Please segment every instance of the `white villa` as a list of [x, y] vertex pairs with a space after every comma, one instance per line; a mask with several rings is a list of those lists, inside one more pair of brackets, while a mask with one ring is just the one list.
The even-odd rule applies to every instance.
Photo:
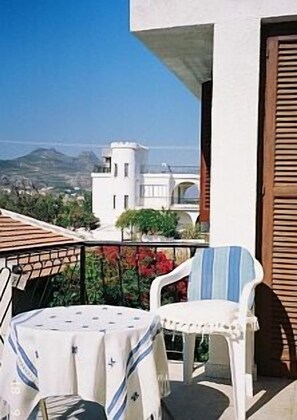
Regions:
[[180, 225], [194, 225], [199, 213], [199, 206], [198, 202], [200, 178], [198, 167], [188, 166], [169, 166], [166, 162], [158, 165], [148, 165], [149, 149], [139, 144], [132, 142], [112, 142], [110, 148], [102, 151], [102, 164], [98, 166], [92, 176], [93, 213], [100, 219], [101, 227], [114, 226], [117, 219], [121, 213], [128, 209], [152, 208], [159, 210], [163, 208], [176, 211], [180, 218]]

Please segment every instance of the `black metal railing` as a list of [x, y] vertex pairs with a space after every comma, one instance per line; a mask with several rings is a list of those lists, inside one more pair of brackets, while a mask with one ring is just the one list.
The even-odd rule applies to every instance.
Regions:
[[[123, 305], [127, 304], [131, 306], [146, 307], [142, 300], [147, 295], [151, 281], [158, 275], [171, 271], [176, 266], [183, 261], [193, 255], [196, 249], [207, 245], [194, 242], [145, 242], [83, 241], [79, 243], [49, 247], [35, 247], [10, 251], [0, 252], [0, 260], [2, 264], [0, 268], [0, 274], [6, 270], [8, 274], [6, 280], [12, 282], [14, 289], [19, 290], [26, 305], [17, 299], [13, 306], [13, 312], [19, 312], [23, 309], [31, 309], [48, 305], [61, 304], [109, 303]], [[24, 299], [25, 293], [30, 288], [30, 299]], [[63, 300], [59, 295], [59, 287], [63, 290], [62, 294]], [[69, 293], [66, 291], [69, 285]]]
[[[148, 309], [149, 293], [150, 284], [157, 275], [164, 274], [170, 271], [181, 262], [192, 256], [197, 247], [202, 247], [203, 245], [195, 243], [167, 242], [134, 242], [86, 242], [85, 247], [88, 267], [99, 267], [97, 276], [104, 303], [117, 304]], [[90, 283], [92, 279], [92, 274], [85, 270], [86, 277], [85, 281], [86, 285], [87, 294], [86, 298], [89, 303], [96, 301], [96, 291], [98, 295], [97, 298], [100, 299], [98, 291], [93, 289]], [[165, 299], [173, 299], [173, 296], [169, 296], [172, 291], [167, 289]], [[182, 299], [183, 290], [180, 287], [179, 294]], [[87, 291], [91, 290], [91, 296]]]
[[199, 204], [200, 200], [199, 198], [193, 197], [194, 198], [190, 197], [189, 198], [185, 197], [179, 197], [181, 198], [169, 196], [165, 195], [167, 196], [158, 196], [152, 197], [154, 196], [148, 197], [142, 197], [144, 196], [139, 197], [138, 204], [140, 206], [144, 206], [145, 202], [147, 204], [148, 202], [153, 203], [151, 202], [155, 203], [154, 207], [155, 206], [159, 203], [161, 198], [164, 202], [170, 202], [171, 207], [172, 206], [177, 205], [189, 205], [196, 206]]
[[111, 173], [111, 166], [109, 165], [95, 165], [93, 171], [95, 173]]
[[193, 174], [198, 175], [200, 170], [198, 166], [188, 166], [184, 165], [184, 166], [169, 165], [165, 163], [161, 164], [153, 165], [141, 165], [140, 169], [140, 173], [162, 173], [183, 174]]
[[171, 201], [171, 205], [198, 205], [199, 203], [199, 198], [197, 197], [173, 197]]
[[[9, 251], [0, 251], [0, 303], [2, 307], [0, 321], [0, 339], [3, 343], [1, 332], [2, 327], [10, 313], [11, 305], [13, 315], [30, 310], [50, 306], [81, 304], [108, 304], [149, 309], [149, 291], [151, 283], [156, 276], [170, 271], [183, 261], [192, 256], [197, 248], [208, 246], [194, 242], [137, 242], [83, 241], [81, 242], [45, 247], [39, 246]], [[187, 290], [187, 282], [183, 279], [174, 286], [168, 286], [162, 295], [163, 302], [172, 302], [186, 300]], [[10, 281], [13, 286], [12, 298], [10, 297], [9, 288]]]
[[[53, 246], [39, 246], [9, 251], [0, 251], [0, 276], [2, 282], [6, 281], [5, 289], [1, 287], [2, 292], [0, 298], [1, 303], [10, 282], [13, 287], [12, 310], [14, 314], [27, 310], [47, 306], [50, 299], [50, 294], [52, 279], [64, 273], [66, 267], [83, 267], [81, 264], [81, 254], [84, 247], [83, 243], [73, 243]], [[82, 274], [82, 282], [85, 278]]]

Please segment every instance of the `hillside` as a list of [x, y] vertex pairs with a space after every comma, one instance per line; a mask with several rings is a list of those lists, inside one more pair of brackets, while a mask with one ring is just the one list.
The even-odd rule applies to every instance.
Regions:
[[87, 190], [91, 190], [91, 174], [95, 165], [99, 164], [99, 160], [93, 152], [82, 152], [78, 157], [72, 157], [64, 154], [53, 149], [39, 148], [24, 156], [9, 160], [0, 160], [0, 186], [4, 187], [9, 185], [30, 186], [34, 186], [39, 189], [43, 187], [52, 187], [56, 190], [64, 190], [68, 188], [80, 187]]

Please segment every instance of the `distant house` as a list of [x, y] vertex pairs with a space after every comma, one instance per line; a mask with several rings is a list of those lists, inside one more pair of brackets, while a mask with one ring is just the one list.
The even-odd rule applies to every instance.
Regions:
[[39, 287], [44, 291], [46, 282], [51, 276], [58, 273], [68, 264], [73, 264], [79, 260], [80, 252], [79, 246], [80, 238], [74, 232], [13, 212], [4, 209], [0, 209], [0, 355], [2, 350], [3, 338], [12, 314], [34, 307], [33, 294], [28, 292], [33, 288], [36, 289], [36, 280], [44, 280]]
[[149, 149], [137, 143], [125, 142], [113, 142], [109, 149], [103, 151], [101, 165], [97, 166], [95, 171], [92, 175], [93, 212], [100, 220], [101, 226], [114, 225], [120, 214], [127, 209], [151, 208], [156, 209], [170, 209], [176, 211], [180, 218], [180, 225], [193, 225], [196, 221], [199, 211], [199, 183], [200, 178], [198, 166], [170, 166], [164, 162], [157, 165], [148, 165], [148, 159]]

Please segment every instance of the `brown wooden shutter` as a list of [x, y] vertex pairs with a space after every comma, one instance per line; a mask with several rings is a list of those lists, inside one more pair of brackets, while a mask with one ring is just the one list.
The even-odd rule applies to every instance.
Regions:
[[211, 163], [211, 117], [212, 95], [212, 81], [209, 81], [202, 84], [202, 95], [201, 104], [202, 108], [201, 115], [201, 153], [200, 176], [200, 214], [199, 219], [202, 226], [206, 227], [209, 225], [210, 205], [210, 185]]
[[265, 102], [264, 139], [263, 206], [262, 258], [265, 274], [265, 284], [260, 290], [259, 318], [261, 327], [258, 352], [260, 373], [279, 376], [296, 376], [297, 300], [297, 36], [268, 37], [267, 44], [266, 83]]

